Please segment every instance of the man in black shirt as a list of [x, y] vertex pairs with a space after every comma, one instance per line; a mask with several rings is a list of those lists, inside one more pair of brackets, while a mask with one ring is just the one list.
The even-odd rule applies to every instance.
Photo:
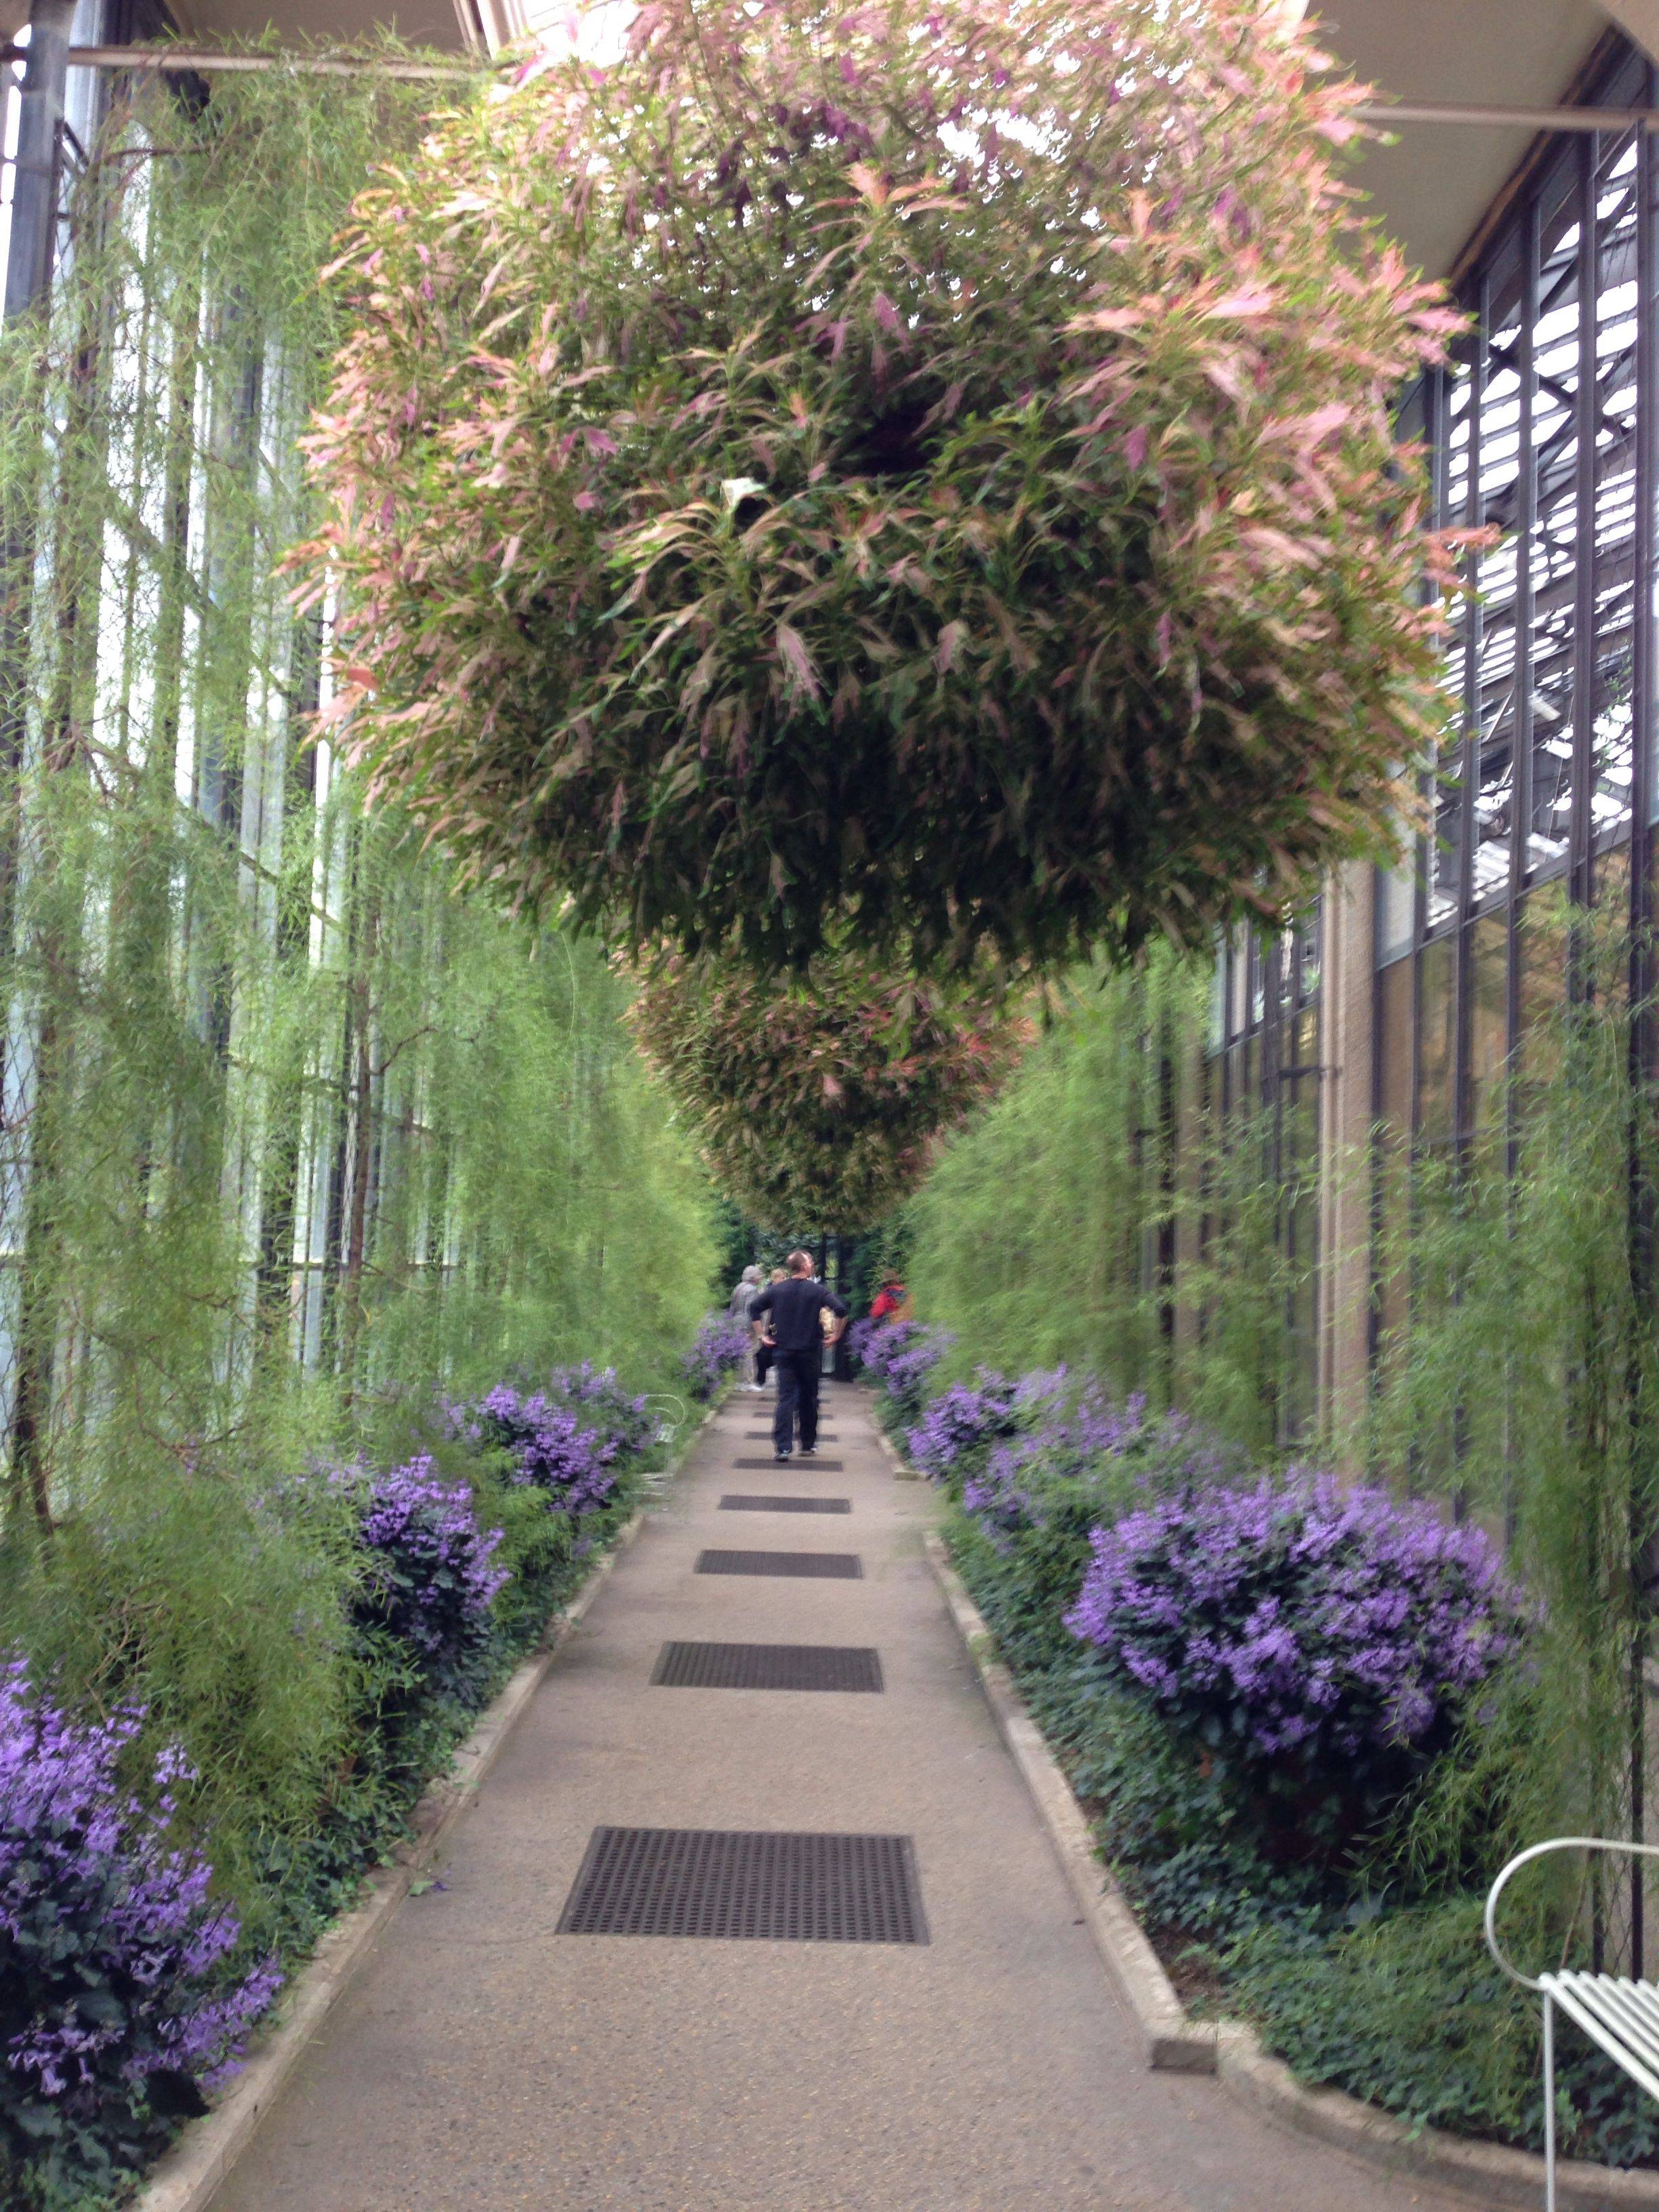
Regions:
[[841, 1299], [812, 1277], [811, 1255], [799, 1250], [789, 1254], [787, 1280], [770, 1285], [751, 1302], [749, 1313], [760, 1335], [767, 1316], [771, 1316], [769, 1334], [775, 1344], [777, 1400], [774, 1426], [775, 1458], [780, 1463], [788, 1461], [792, 1450], [798, 1409], [802, 1457], [815, 1456], [822, 1356], [825, 1338], [821, 1316], [826, 1311], [836, 1318], [829, 1342], [839, 1340], [849, 1310]]

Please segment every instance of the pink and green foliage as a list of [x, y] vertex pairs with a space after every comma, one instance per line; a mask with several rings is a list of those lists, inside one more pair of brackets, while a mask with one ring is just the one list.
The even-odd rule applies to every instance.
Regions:
[[880, 973], [866, 960], [822, 957], [801, 977], [771, 981], [736, 963], [663, 958], [642, 978], [629, 1014], [637, 1042], [687, 1115], [717, 1182], [749, 1219], [791, 1235], [811, 1229], [854, 1231], [884, 1217], [923, 1179], [935, 1140], [994, 1091], [1031, 1033], [1032, 1023], [985, 981], [950, 985]]
[[1404, 799], [1395, 774], [1436, 721], [1437, 635], [1449, 549], [1425, 532], [1420, 468], [1391, 434], [1389, 396], [1443, 346], [1455, 318], [1366, 226], [1341, 169], [1362, 94], [1254, 0], [894, 0], [849, 9], [808, 0], [653, 0], [616, 68], [543, 60], [439, 122], [419, 158], [363, 195], [333, 273], [357, 319], [313, 441], [330, 514], [299, 561], [341, 587], [344, 641], [332, 718], [377, 793], [403, 800], [478, 881], [620, 933], [799, 963], [851, 913], [865, 941], [930, 963], [981, 946], [1047, 961], [1091, 942], [1121, 952], [1160, 933], [1202, 945], [1218, 921], [1280, 908], [1332, 860], [1383, 845]]

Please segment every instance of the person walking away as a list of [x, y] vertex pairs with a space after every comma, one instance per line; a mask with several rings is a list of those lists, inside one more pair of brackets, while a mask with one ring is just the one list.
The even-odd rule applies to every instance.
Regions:
[[[741, 1323], [747, 1321], [750, 1305], [763, 1285], [763, 1271], [757, 1265], [750, 1265], [744, 1269], [741, 1279], [732, 1294], [728, 1306], [730, 1319]], [[758, 1366], [759, 1348], [752, 1340], [744, 1357], [739, 1387], [753, 1391], [761, 1390], [764, 1376]]]
[[[775, 1350], [775, 1341], [770, 1333], [763, 1328], [753, 1355], [757, 1389], [763, 1389], [772, 1372]], [[772, 1271], [769, 1280], [773, 1286], [788, 1280], [787, 1269], [777, 1268]]]
[[789, 1254], [787, 1280], [769, 1285], [755, 1300], [750, 1310], [757, 1334], [770, 1334], [779, 1383], [774, 1424], [775, 1461], [781, 1464], [791, 1457], [798, 1419], [802, 1457], [816, 1456], [818, 1404], [826, 1311], [833, 1317], [832, 1344], [844, 1329], [848, 1310], [843, 1301], [813, 1277], [811, 1255], [798, 1250]]

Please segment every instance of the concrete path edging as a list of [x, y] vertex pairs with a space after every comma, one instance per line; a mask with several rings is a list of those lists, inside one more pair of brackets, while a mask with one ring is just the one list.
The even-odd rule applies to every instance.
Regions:
[[[624, 1524], [541, 1644], [520, 1667], [459, 1747], [450, 1770], [423, 1794], [412, 1815], [414, 1834], [398, 1849], [394, 1860], [368, 1880], [363, 1900], [327, 1930], [287, 1991], [277, 2022], [254, 2038], [253, 2048], [222, 2098], [204, 2117], [188, 2124], [137, 2190], [130, 2212], [204, 2212], [331, 2010], [382, 1936], [415, 1881], [436, 1861], [459, 1820], [475, 1804], [479, 1787], [568, 1638], [600, 1592], [621, 1553], [635, 1541], [647, 1516], [643, 1505]], [[717, 1397], [687, 1435], [661, 1481], [672, 1480], [724, 1401]]]
[[[1541, 2156], [1510, 2147], [1462, 2138], [1430, 2127], [1414, 2130], [1407, 2123], [1338, 2090], [1312, 2088], [1300, 2081], [1283, 2062], [1264, 2052], [1254, 2031], [1229, 2022], [1219, 2032], [1219, 2071], [1223, 2084], [1233, 2095], [1297, 2135], [1336, 2148], [1394, 2174], [1410, 2176], [1491, 2212], [1542, 2212], [1546, 2164]], [[1583, 2161], [1564, 2160], [1557, 2167], [1557, 2212], [1659, 2212], [1659, 2173], [1650, 2169], [1613, 2169]]]
[[[1265, 2052], [1255, 2031], [1239, 2022], [1192, 2022], [1111, 1873], [1097, 1856], [1085, 1814], [996, 1653], [994, 1638], [952, 1565], [942, 1536], [930, 1530], [924, 1539], [930, 1564], [998, 1725], [1085, 1913], [1111, 1979], [1140, 2027], [1151, 2069], [1217, 2073], [1227, 2091], [1290, 2131], [1340, 2150], [1395, 2175], [1407, 2174], [1493, 2212], [1538, 2212], [1544, 2201], [1545, 2163], [1538, 2154], [1419, 2128], [1338, 2090], [1310, 2088], [1283, 2062]], [[1557, 2212], [1659, 2212], [1659, 2172], [1564, 2160], [1558, 2167]]]
[[1000, 1732], [1025, 1784], [1109, 1974], [1144, 2038], [1148, 2066], [1161, 2070], [1213, 2074], [1217, 2070], [1218, 2038], [1215, 2027], [1190, 2021], [1155, 1953], [1111, 1875], [1096, 1855], [1089, 1824], [1067, 1780], [1023, 1703], [1007, 1670], [994, 1656], [994, 1639], [951, 1564], [942, 1537], [931, 1529], [923, 1537], [927, 1553], [959, 1636], [975, 1668]]
[[882, 1450], [890, 1465], [896, 1480], [905, 1481], [917, 1481], [922, 1479], [902, 1458], [887, 1435], [873, 1409], [870, 1417], [872, 1430]]

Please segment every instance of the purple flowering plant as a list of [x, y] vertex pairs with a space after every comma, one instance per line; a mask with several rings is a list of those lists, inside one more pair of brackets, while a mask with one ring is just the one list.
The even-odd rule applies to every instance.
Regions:
[[895, 1419], [912, 1423], [921, 1417], [928, 1376], [947, 1353], [954, 1340], [950, 1332], [908, 1319], [877, 1323], [861, 1322], [848, 1334], [854, 1353], [882, 1392], [886, 1412]]
[[475, 1402], [448, 1402], [445, 1408], [451, 1431], [472, 1443], [506, 1452], [511, 1463], [510, 1480], [517, 1486], [539, 1489], [552, 1510], [575, 1519], [614, 1504], [626, 1468], [641, 1456], [653, 1438], [653, 1426], [647, 1398], [626, 1392], [612, 1368], [600, 1369], [586, 1361], [578, 1366], [556, 1369], [542, 1389], [526, 1392], [503, 1382]]
[[629, 1393], [620, 1382], [614, 1366], [599, 1369], [586, 1359], [578, 1364], [554, 1369], [544, 1389], [550, 1401], [580, 1413], [585, 1423], [599, 1431], [620, 1458], [640, 1457], [654, 1440], [655, 1426], [646, 1395]]
[[692, 1345], [681, 1358], [681, 1370], [693, 1398], [706, 1402], [714, 1397], [726, 1379], [734, 1372], [752, 1343], [752, 1332], [745, 1323], [722, 1312], [708, 1316], [701, 1325]]
[[478, 1401], [465, 1432], [473, 1439], [505, 1450], [510, 1457], [512, 1483], [542, 1491], [552, 1510], [574, 1517], [602, 1509], [611, 1501], [619, 1480], [622, 1448], [616, 1437], [587, 1423], [573, 1407], [557, 1403], [544, 1391], [526, 1395], [502, 1383]]
[[508, 1569], [492, 1564], [503, 1532], [481, 1530], [471, 1486], [443, 1480], [425, 1455], [385, 1474], [368, 1475], [360, 1468], [342, 1469], [331, 1480], [361, 1493], [356, 1540], [367, 1559], [353, 1612], [358, 1629], [384, 1634], [407, 1656], [416, 1678], [424, 1685], [470, 1702], [485, 1675], [495, 1638], [494, 1601], [508, 1578]]
[[1092, 1533], [1089, 1565], [1065, 1623], [1095, 1653], [1108, 1680], [1150, 1701], [1173, 1725], [1253, 1787], [1285, 1790], [1348, 1813], [1395, 1793], [1449, 1744], [1482, 1686], [1522, 1649], [1534, 1616], [1520, 1588], [1504, 1572], [1496, 1547], [1478, 1528], [1447, 1524], [1428, 1504], [1401, 1504], [1376, 1487], [1341, 1488], [1332, 1475], [1297, 1471], [1243, 1488], [1197, 1483], [1133, 1509]]
[[914, 1467], [934, 1480], [958, 1487], [983, 1462], [995, 1443], [1018, 1432], [1019, 1424], [1018, 1389], [1002, 1376], [981, 1366], [973, 1382], [951, 1384], [927, 1402], [918, 1422], [906, 1431], [906, 1449]]
[[963, 1538], [974, 1547], [981, 1597], [995, 1614], [1005, 1648], [1024, 1669], [1075, 1666], [1078, 1647], [1064, 1622], [1090, 1562], [1091, 1533], [1136, 1502], [1194, 1485], [1237, 1480], [1243, 1462], [1179, 1413], [1150, 1413], [1142, 1393], [1113, 1403], [1092, 1381], [1075, 1389], [1062, 1368], [1026, 1376], [1015, 1390], [1014, 1425], [964, 1476], [961, 1491]]
[[[180, 2118], [204, 2109], [201, 2094], [233, 2069], [248, 2027], [270, 2001], [282, 1979], [272, 1961], [237, 1968], [238, 1916], [211, 1894], [212, 1869], [204, 1854], [173, 1839], [177, 1789], [192, 1772], [177, 1748], [163, 1748], [150, 1764], [151, 1802], [143, 1804], [119, 1777], [146, 1716], [136, 1706], [102, 1719], [73, 1718], [30, 1685], [22, 1659], [0, 1666], [0, 2181], [58, 2191], [63, 2201], [108, 2188], [151, 2157]], [[29, 2201], [8, 2188], [7, 2203]]]

